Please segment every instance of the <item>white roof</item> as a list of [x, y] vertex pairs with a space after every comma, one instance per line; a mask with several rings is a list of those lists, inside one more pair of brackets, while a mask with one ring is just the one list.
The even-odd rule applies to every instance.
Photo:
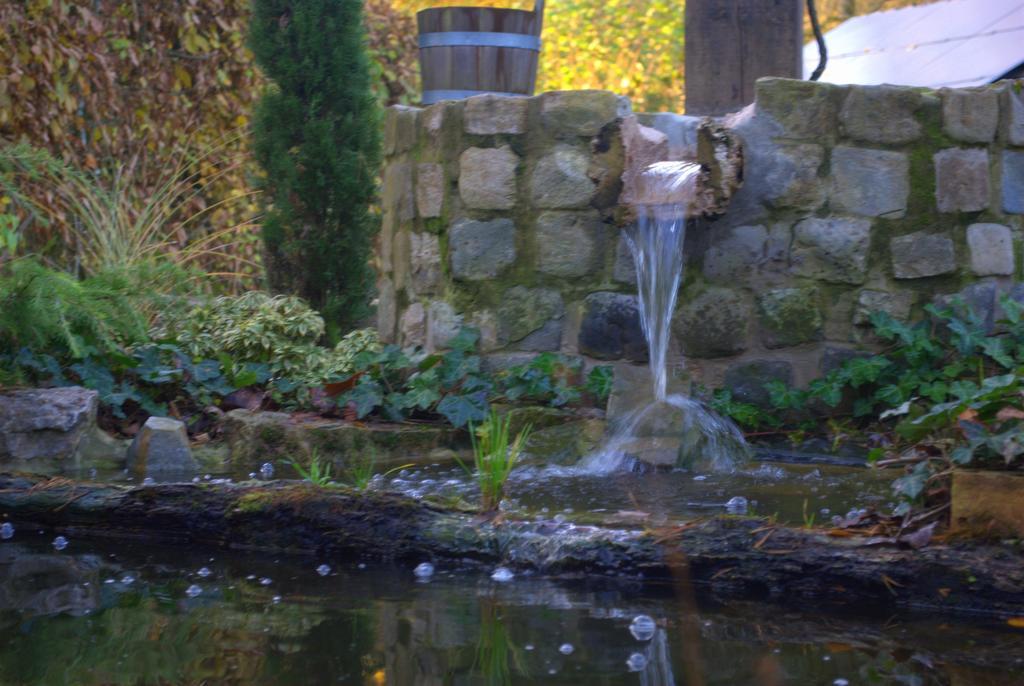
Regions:
[[[1024, 62], [1024, 0], [948, 0], [942, 2], [874, 13], [852, 18], [825, 34], [829, 60], [820, 81], [842, 84], [898, 84], [929, 87], [982, 85], [997, 80]], [[818, 63], [817, 45], [813, 41], [804, 47], [803, 60], [805, 77], [809, 76]]]

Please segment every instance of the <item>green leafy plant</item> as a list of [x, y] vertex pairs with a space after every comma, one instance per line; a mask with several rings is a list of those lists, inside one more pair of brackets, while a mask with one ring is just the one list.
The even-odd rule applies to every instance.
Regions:
[[[344, 471], [346, 483], [361, 492], [367, 489], [376, 475], [377, 459], [376, 452], [371, 448], [359, 454], [351, 456]], [[381, 473], [381, 477], [385, 477], [407, 468], [414, 467], [413, 462], [393, 467]]]
[[492, 409], [484, 422], [478, 426], [470, 425], [470, 430], [474, 459], [474, 470], [459, 461], [461, 466], [476, 479], [481, 492], [482, 509], [488, 513], [497, 510], [503, 497], [505, 485], [510, 474], [518, 461], [531, 432], [530, 425], [525, 426], [510, 443], [510, 431], [511, 417], [506, 415], [504, 419]]
[[310, 456], [308, 466], [304, 466], [297, 461], [293, 460], [288, 462], [299, 475], [301, 479], [318, 487], [327, 487], [332, 482], [332, 466], [330, 462], [321, 460], [315, 449]]
[[308, 0], [298, 3], [275, 0], [254, 1], [248, 41], [256, 61], [273, 85], [261, 98], [253, 120], [253, 153], [264, 173], [261, 182], [266, 212], [262, 225], [267, 277], [272, 290], [300, 295], [324, 314], [331, 339], [350, 329], [367, 313], [373, 284], [369, 258], [377, 221], [369, 209], [376, 195], [376, 177], [381, 156], [379, 110], [372, 88], [361, 0]]

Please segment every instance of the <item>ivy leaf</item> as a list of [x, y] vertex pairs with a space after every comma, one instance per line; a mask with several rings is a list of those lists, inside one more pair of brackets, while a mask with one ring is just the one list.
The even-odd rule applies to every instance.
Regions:
[[365, 381], [339, 398], [339, 406], [344, 407], [350, 403], [354, 403], [357, 416], [360, 420], [367, 416], [383, 403], [383, 389], [379, 384], [373, 381]]
[[476, 329], [468, 327], [462, 327], [456, 336], [451, 339], [448, 343], [448, 347], [453, 351], [467, 354], [475, 351], [480, 337], [479, 333]]
[[445, 417], [453, 426], [460, 428], [471, 422], [479, 422], [487, 417], [488, 405], [485, 392], [480, 391], [475, 393], [459, 394], [449, 394], [443, 398], [437, 407], [437, 411]]

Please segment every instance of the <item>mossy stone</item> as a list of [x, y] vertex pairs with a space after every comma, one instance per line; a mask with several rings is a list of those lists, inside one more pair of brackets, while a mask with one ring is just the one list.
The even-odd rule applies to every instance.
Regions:
[[785, 288], [769, 290], [761, 294], [758, 300], [758, 310], [762, 341], [767, 348], [781, 348], [819, 340], [823, 337], [823, 317], [818, 305], [818, 292], [816, 288]]

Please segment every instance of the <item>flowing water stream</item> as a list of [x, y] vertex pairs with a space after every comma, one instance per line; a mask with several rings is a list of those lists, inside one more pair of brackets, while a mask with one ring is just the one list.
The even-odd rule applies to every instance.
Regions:
[[635, 464], [637, 458], [651, 463], [698, 467], [715, 471], [731, 471], [748, 453], [742, 434], [732, 422], [714, 413], [699, 402], [680, 393], [669, 393], [669, 371], [668, 358], [672, 321], [684, 268], [684, 246], [687, 224], [696, 202], [700, 165], [688, 162], [663, 162], [651, 165], [640, 175], [641, 201], [636, 207], [637, 222], [626, 230], [626, 239], [635, 264], [641, 324], [648, 345], [652, 392], [649, 400], [630, 410], [617, 424], [606, 446], [583, 462], [583, 470], [601, 473], [618, 471]]

